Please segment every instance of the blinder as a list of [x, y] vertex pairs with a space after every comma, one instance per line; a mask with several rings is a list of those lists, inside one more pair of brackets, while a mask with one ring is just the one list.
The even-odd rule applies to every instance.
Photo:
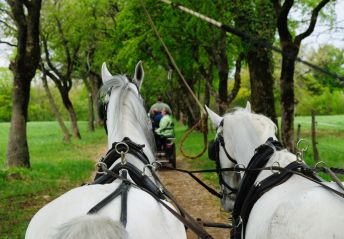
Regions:
[[208, 144], [208, 157], [210, 160], [217, 161], [219, 157], [219, 147], [220, 145], [218, 140], [217, 139], [215, 140], [211, 140]]

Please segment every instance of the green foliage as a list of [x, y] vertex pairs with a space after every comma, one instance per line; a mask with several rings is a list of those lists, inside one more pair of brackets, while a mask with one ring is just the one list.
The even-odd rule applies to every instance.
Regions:
[[12, 76], [11, 72], [7, 69], [4, 68], [0, 68], [0, 122], [4, 122], [9, 121], [11, 117], [12, 99], [12, 82], [11, 78]]
[[296, 115], [309, 115], [311, 110], [313, 109], [317, 112], [315, 113], [320, 115], [337, 114], [344, 114], [344, 92], [340, 90], [330, 92], [329, 88], [326, 88], [321, 95], [311, 95], [309, 92], [305, 91], [295, 97], [300, 100], [296, 107]]
[[[344, 76], [344, 55], [343, 50], [331, 45], [324, 45], [315, 51], [311, 52], [308, 58], [315, 64], [320, 67], [326, 71], [335, 73], [341, 76]], [[318, 71], [312, 71], [311, 74], [314, 78], [318, 82], [330, 88], [331, 91], [335, 89], [342, 88], [344, 87], [344, 83], [328, 75], [326, 75]]]
[[106, 147], [106, 136], [102, 128], [98, 128], [95, 133], [89, 133], [87, 129], [87, 122], [79, 122], [80, 129], [83, 136], [82, 141], [76, 140], [69, 144], [63, 143], [63, 136], [57, 123], [53, 122], [28, 122], [28, 140], [30, 152], [31, 169], [16, 168], [8, 169], [4, 167], [5, 156], [9, 127], [9, 123], [0, 123], [0, 200], [0, 217], [2, 222], [0, 229], [0, 238], [24, 238], [24, 233], [31, 218], [42, 206], [73, 187], [79, 186], [83, 182], [89, 181], [91, 173], [94, 169], [94, 160], [98, 158], [100, 154], [105, 153]]

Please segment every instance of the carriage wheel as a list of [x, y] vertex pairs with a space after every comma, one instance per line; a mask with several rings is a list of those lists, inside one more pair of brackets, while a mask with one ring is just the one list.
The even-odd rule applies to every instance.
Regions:
[[176, 168], [176, 149], [174, 144], [173, 143], [172, 151], [172, 155], [170, 155], [170, 159], [169, 160], [173, 168]]

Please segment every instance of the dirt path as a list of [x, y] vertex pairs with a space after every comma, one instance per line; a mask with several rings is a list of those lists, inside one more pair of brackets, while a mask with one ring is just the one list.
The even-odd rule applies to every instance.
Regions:
[[[180, 205], [192, 216], [195, 218], [200, 218], [204, 221], [212, 222], [225, 223], [229, 222], [228, 218], [228, 214], [221, 209], [219, 199], [218, 199], [212, 195], [189, 176], [185, 174], [174, 171], [164, 170], [160, 170], [159, 175], [162, 182], [165, 186], [172, 194]], [[229, 239], [229, 229], [206, 228], [207, 232], [211, 234], [215, 239]], [[179, 168], [188, 169], [189, 165], [181, 160], [177, 160], [177, 165]], [[197, 239], [197, 236], [190, 230], [188, 230], [188, 239]]]

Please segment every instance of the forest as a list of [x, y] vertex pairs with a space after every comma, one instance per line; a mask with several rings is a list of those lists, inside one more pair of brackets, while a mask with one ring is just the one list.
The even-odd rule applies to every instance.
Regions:
[[[174, 117], [190, 127], [199, 119], [200, 111], [175, 68], [174, 61], [200, 102], [223, 114], [235, 106], [243, 106], [250, 100], [254, 112], [264, 114], [276, 122], [281, 118], [280, 137], [285, 146], [292, 150], [294, 146], [294, 116], [309, 115], [312, 109], [319, 115], [344, 114], [344, 95], [343, 91], [344, 59], [343, 50], [330, 42], [313, 47], [302, 44], [305, 39], [311, 36], [319, 24], [335, 30], [340, 31], [335, 12], [336, 3], [328, 0], [317, 1], [311, 0], [295, 1], [265, 0], [225, 1], [189, 1], [179, 0], [175, 2], [225, 24], [239, 33], [234, 35], [197, 18], [161, 1], [153, 0], [67, 0], [40, 0], [24, 1], [9, 0], [0, 2], [1, 45], [6, 45], [11, 51], [9, 66], [0, 68], [0, 122], [11, 122], [8, 153], [22, 147], [23, 151], [7, 157], [8, 165], [30, 166], [24, 125], [30, 121], [58, 121], [67, 142], [73, 137], [82, 138], [78, 126], [78, 121], [89, 121], [89, 131], [102, 124], [98, 116], [98, 91], [101, 84], [100, 69], [104, 61], [112, 73], [133, 74], [135, 65], [140, 59], [144, 62], [145, 78], [141, 93], [148, 109], [160, 94], [171, 105]], [[65, 120], [71, 123], [71, 133], [65, 125]], [[161, 40], [166, 45], [172, 58], [163, 46]], [[22, 135], [19, 143], [14, 135]]]

